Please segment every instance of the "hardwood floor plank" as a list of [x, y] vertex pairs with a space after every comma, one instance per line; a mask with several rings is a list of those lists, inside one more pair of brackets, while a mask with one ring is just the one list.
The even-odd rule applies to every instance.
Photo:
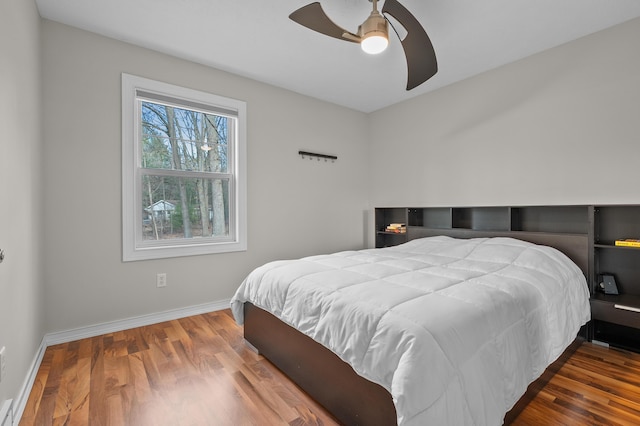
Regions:
[[[640, 388], [637, 383], [637, 372], [634, 368], [640, 361], [640, 354], [632, 353], [585, 343], [578, 350], [557, 373], [539, 395], [527, 407], [514, 423], [518, 425], [535, 424], [546, 416], [555, 419], [553, 425], [557, 421], [561, 424], [600, 425], [640, 425], [640, 413], [637, 409], [640, 401]], [[536, 420], [535, 413], [542, 413]]]
[[73, 399], [77, 383], [78, 352], [79, 342], [72, 342], [67, 345], [64, 355], [65, 357], [55, 402], [54, 417], [67, 416], [72, 411]]
[[289, 398], [283, 399], [281, 395], [271, 383], [266, 383], [258, 376], [254, 374], [252, 369], [245, 365], [239, 372], [246, 381], [247, 386], [249, 386], [256, 398], [260, 398], [265, 404], [287, 423], [289, 423], [299, 417], [299, 413], [288, 402]]
[[589, 419], [588, 424], [606, 424], [608, 416], [614, 415], [616, 424], [620, 425], [633, 426], [637, 425], [637, 420], [630, 418], [625, 419], [618, 410], [612, 410], [608, 405], [609, 400], [595, 400], [586, 395], [583, 387], [569, 393], [566, 388], [557, 385], [561, 381], [557, 380], [552, 385], [551, 383], [546, 387], [545, 391], [556, 397], [553, 402], [564, 409], [569, 409], [573, 412], [579, 412], [583, 418]]
[[[241, 327], [237, 325], [228, 309], [48, 347], [45, 353], [19, 425], [112, 426], [207, 425], [226, 426], [284, 425], [295, 426], [311, 425], [334, 426], [339, 423], [315, 401], [302, 391], [269, 362], [244, 343]], [[517, 425], [640, 425], [640, 354], [605, 348], [584, 343], [512, 424]]]
[[66, 345], [57, 345], [52, 348], [53, 355], [51, 361], [51, 365], [46, 383], [35, 419], [36, 424], [41, 425], [48, 425], [53, 424], [56, 417], [55, 411], [56, 407], [56, 402], [60, 386], [61, 377], [63, 370], [66, 353]]
[[141, 352], [136, 352], [127, 356], [127, 359], [129, 364], [129, 368], [131, 380], [131, 384], [134, 390], [133, 399], [139, 404], [143, 404], [152, 399], [151, 389], [149, 381], [142, 357]]
[[592, 386], [588, 386], [563, 375], [556, 377], [555, 383], [557, 383], [558, 388], [566, 392], [566, 389], [574, 389], [580, 393], [581, 397], [590, 402], [622, 407], [626, 407], [628, 412], [637, 419], [640, 415], [640, 398], [636, 397], [635, 392], [631, 392], [621, 395], [614, 393]]
[[91, 338], [91, 351], [90, 384], [89, 411], [89, 424], [94, 425], [103, 426], [106, 415], [103, 404], [105, 400], [105, 383], [103, 362], [104, 358], [104, 353], [103, 338], [100, 336]]
[[26, 420], [30, 424], [35, 424], [35, 417], [39, 410], [42, 398], [49, 374], [53, 357], [53, 351], [46, 350], [42, 360], [31, 390], [30, 395], [24, 409], [22, 418]]

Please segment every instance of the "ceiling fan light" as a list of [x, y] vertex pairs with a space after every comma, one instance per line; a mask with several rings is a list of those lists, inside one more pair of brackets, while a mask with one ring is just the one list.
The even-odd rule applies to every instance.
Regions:
[[388, 44], [388, 40], [387, 35], [381, 32], [379, 33], [371, 33], [365, 38], [361, 41], [361, 47], [363, 51], [369, 54], [378, 54], [382, 52], [387, 48]]
[[387, 48], [389, 42], [388, 39], [388, 25], [386, 19], [375, 9], [376, 5], [374, 1], [374, 9], [365, 21], [359, 28], [359, 34], [361, 38], [361, 47], [363, 51], [369, 54], [379, 54]]

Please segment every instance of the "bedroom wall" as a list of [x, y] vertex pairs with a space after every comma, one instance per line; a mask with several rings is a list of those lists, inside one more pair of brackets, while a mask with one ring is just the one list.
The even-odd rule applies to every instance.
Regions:
[[[45, 213], [46, 332], [57, 331], [228, 298], [248, 271], [267, 260], [360, 247], [370, 242], [371, 210], [374, 206], [610, 203], [639, 202], [634, 186], [639, 177], [633, 163], [638, 156], [638, 97], [640, 60], [632, 41], [638, 39], [640, 20], [635, 20], [394, 106], [366, 115], [216, 70], [48, 21], [43, 21], [43, 59], [45, 158]], [[249, 250], [244, 253], [128, 263], [121, 263], [120, 72], [136, 74], [248, 101], [249, 119]], [[338, 162], [331, 164], [303, 161], [296, 154], [299, 148], [339, 155]], [[167, 272], [169, 285], [164, 289], [155, 289], [155, 273]]]
[[[363, 247], [366, 223], [368, 171], [366, 115], [247, 79], [45, 20], [43, 24], [43, 58], [45, 169], [45, 216], [46, 333], [228, 299], [252, 268], [270, 260]], [[122, 263], [121, 256], [121, 72], [159, 80], [246, 101], [248, 113], [248, 252]], [[302, 160], [297, 152], [301, 149], [333, 154], [339, 157], [335, 163]], [[155, 280], [158, 272], [167, 272], [168, 287], [156, 289]]]
[[39, 17], [34, 2], [18, 0], [3, 0], [0, 4], [0, 145], [0, 248], [5, 251], [6, 258], [0, 265], [0, 347], [6, 347], [6, 376], [0, 384], [0, 408], [4, 400], [17, 397], [43, 336], [42, 317], [42, 257], [40, 247], [42, 229], [41, 220], [42, 202], [40, 110], [41, 96], [40, 73], [40, 44]]
[[371, 114], [372, 152], [371, 206], [459, 206], [618, 203], [640, 203], [640, 166], [640, 49], [636, 46], [640, 36], [640, 18], [485, 73], [478, 76]]

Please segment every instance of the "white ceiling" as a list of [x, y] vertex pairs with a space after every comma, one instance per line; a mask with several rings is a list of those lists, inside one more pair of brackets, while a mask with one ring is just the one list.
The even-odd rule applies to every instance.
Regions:
[[[640, 0], [399, 0], [403, 5], [418, 18], [431, 38], [439, 62], [439, 72], [431, 79], [412, 91], [406, 92], [406, 64], [399, 40], [392, 34], [390, 48], [380, 55], [370, 56], [362, 52], [357, 44], [340, 41], [309, 30], [288, 19], [289, 13], [314, 0], [35, 0], [42, 17], [264, 82], [361, 111], [370, 112], [603, 29], [640, 16]], [[369, 0], [322, 0], [321, 4], [330, 18], [345, 29], [355, 32], [371, 11]]]

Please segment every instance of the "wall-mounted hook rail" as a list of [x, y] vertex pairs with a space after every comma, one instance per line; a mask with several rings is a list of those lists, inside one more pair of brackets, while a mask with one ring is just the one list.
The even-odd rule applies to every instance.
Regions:
[[301, 158], [309, 157], [309, 159], [311, 159], [316, 158], [319, 162], [321, 158], [325, 160], [325, 161], [330, 160], [333, 162], [338, 158], [337, 156], [325, 154], [309, 152], [305, 151], [300, 151], [297, 153], [303, 157]]

